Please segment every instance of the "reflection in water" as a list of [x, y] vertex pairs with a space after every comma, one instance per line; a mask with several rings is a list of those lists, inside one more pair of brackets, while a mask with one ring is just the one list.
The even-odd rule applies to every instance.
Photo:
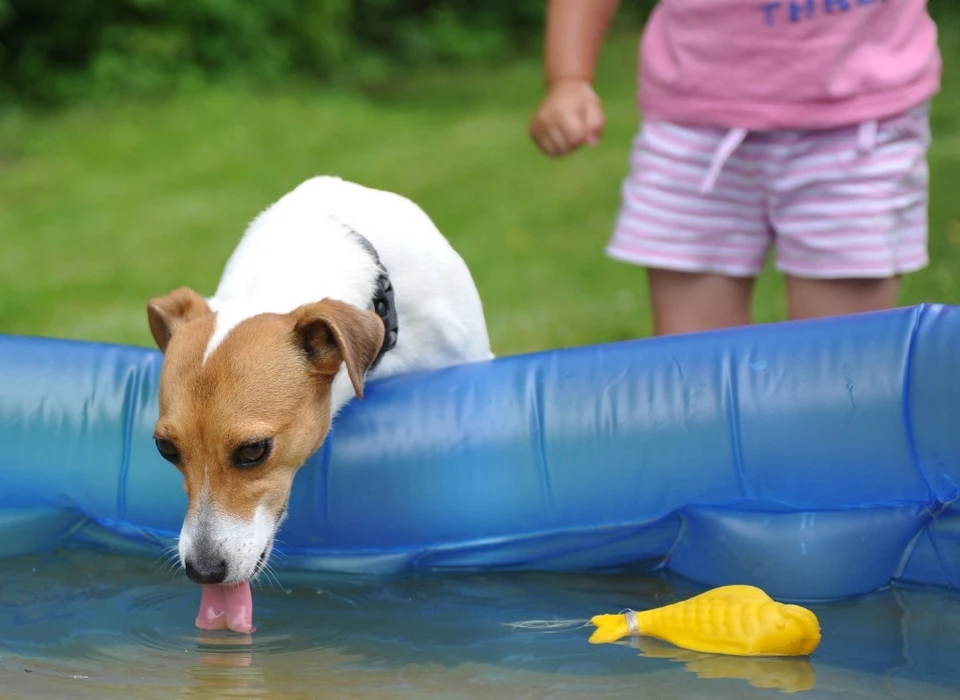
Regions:
[[653, 639], [639, 637], [615, 643], [639, 649], [640, 655], [649, 658], [667, 659], [684, 664], [686, 670], [702, 679], [742, 679], [755, 688], [778, 690], [788, 694], [814, 689], [816, 681], [816, 673], [810, 659], [806, 657], [789, 658], [753, 657], [742, 657], [706, 654], [673, 647]]
[[0, 561], [0, 697], [7, 698], [305, 698], [582, 698], [629, 697], [740, 698], [782, 698], [785, 691], [813, 699], [916, 698], [960, 698], [960, 664], [956, 663], [955, 645], [960, 636], [960, 600], [928, 592], [888, 591], [859, 600], [815, 607], [825, 636], [811, 659], [765, 659], [711, 656], [679, 650], [655, 640], [639, 639], [616, 645], [589, 645], [589, 628], [575, 628], [556, 633], [509, 628], [509, 623], [525, 620], [586, 619], [601, 611], [659, 607], [697, 594], [702, 590], [662, 576], [593, 576], [522, 574], [399, 577], [390, 580], [285, 574], [283, 586], [255, 591], [257, 633], [203, 632], [192, 628], [200, 591], [182, 578], [163, 577], [151, 561], [78, 551]]

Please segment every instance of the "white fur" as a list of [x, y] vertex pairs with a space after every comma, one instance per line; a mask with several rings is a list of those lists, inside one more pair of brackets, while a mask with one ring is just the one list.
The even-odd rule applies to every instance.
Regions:
[[[421, 208], [405, 197], [331, 177], [317, 177], [307, 180], [260, 214], [250, 225], [227, 264], [216, 292], [208, 301], [216, 316], [216, 329], [205, 352], [208, 358], [236, 325], [245, 319], [263, 312], [288, 313], [303, 304], [330, 298], [368, 309], [378, 274], [373, 260], [351, 233], [351, 229], [371, 241], [388, 271], [394, 288], [399, 321], [398, 343], [369, 375], [369, 379], [493, 358], [481, 301], [468, 267]], [[343, 367], [334, 381], [331, 412], [333, 416], [354, 394]]]
[[185, 562], [196, 546], [202, 551], [205, 558], [213, 560], [219, 558], [227, 562], [227, 576], [223, 584], [236, 584], [249, 579], [256, 573], [261, 554], [266, 552], [268, 559], [275, 535], [274, 520], [263, 506], [258, 506], [251, 521], [242, 520], [213, 510], [205, 502], [195, 513], [186, 517], [182, 526], [178, 543], [181, 560]]
[[[399, 323], [398, 344], [386, 354], [369, 379], [493, 358], [480, 298], [466, 264], [419, 206], [402, 196], [329, 177], [316, 177], [301, 184], [259, 215], [250, 225], [227, 264], [216, 292], [208, 301], [216, 316], [214, 333], [205, 352], [205, 359], [218, 351], [223, 341], [240, 322], [262, 312], [287, 313], [304, 304], [330, 297], [368, 310], [379, 270], [350, 229], [369, 239], [387, 269], [394, 287]], [[211, 510], [202, 495], [200, 507], [184, 521], [179, 545], [182, 562], [195, 547], [209, 554], [216, 552], [227, 561], [228, 583], [240, 582], [253, 574], [262, 552], [272, 545], [276, 525], [261, 506], [252, 521], [246, 523]], [[344, 367], [340, 368], [332, 387], [331, 416], [335, 415], [355, 394]]]

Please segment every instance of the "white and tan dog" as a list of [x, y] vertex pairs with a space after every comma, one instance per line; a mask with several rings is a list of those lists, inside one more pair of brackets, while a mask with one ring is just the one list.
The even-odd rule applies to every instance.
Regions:
[[250, 225], [226, 266], [215, 296], [207, 299], [185, 287], [148, 302], [149, 327], [164, 356], [159, 392], [159, 416], [154, 433], [159, 452], [182, 472], [189, 505], [179, 538], [179, 558], [190, 580], [204, 585], [198, 627], [253, 631], [249, 581], [265, 566], [286, 510], [295, 473], [325, 440], [333, 417], [354, 396], [362, 398], [365, 380], [492, 358], [481, 301], [467, 266], [419, 206], [401, 196], [330, 177], [308, 179], [259, 215]]

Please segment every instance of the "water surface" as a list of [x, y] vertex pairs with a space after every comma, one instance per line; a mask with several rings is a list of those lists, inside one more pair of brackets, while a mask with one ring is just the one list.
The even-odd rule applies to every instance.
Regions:
[[810, 606], [820, 618], [824, 641], [810, 659], [747, 659], [691, 653], [649, 639], [602, 646], [587, 644], [590, 629], [572, 627], [556, 632], [517, 630], [510, 623], [532, 620], [585, 619], [595, 614], [665, 605], [701, 592], [701, 588], [662, 575], [606, 576], [531, 574], [412, 576], [384, 580], [286, 573], [254, 590], [257, 631], [249, 637], [228, 632], [202, 633], [192, 627], [200, 595], [197, 587], [155, 561], [80, 550], [63, 551], [0, 561], [0, 698], [345, 698], [667, 698], [722, 700], [795, 697], [806, 699], [920, 698], [934, 700], [960, 697], [960, 598], [929, 591], [893, 589], [843, 603]]

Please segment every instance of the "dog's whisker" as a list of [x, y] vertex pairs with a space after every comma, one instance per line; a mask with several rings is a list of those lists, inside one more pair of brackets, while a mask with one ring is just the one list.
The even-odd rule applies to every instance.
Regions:
[[251, 585], [255, 588], [263, 590], [265, 586], [265, 582], [272, 587], [272, 583], [268, 577], [267, 578], [263, 569], [261, 569], [250, 581]]
[[270, 583], [271, 587], [275, 586], [281, 590], [285, 589], [284, 588], [269, 562], [265, 561], [263, 566], [261, 572], [267, 579]]
[[173, 577], [182, 566], [178, 558], [171, 558], [158, 563], [156, 568], [157, 574], [162, 576]]
[[161, 575], [171, 575], [178, 568], [182, 565], [179, 560], [179, 554], [176, 548], [171, 549], [169, 548], [159, 555], [152, 565], [153, 571]]

